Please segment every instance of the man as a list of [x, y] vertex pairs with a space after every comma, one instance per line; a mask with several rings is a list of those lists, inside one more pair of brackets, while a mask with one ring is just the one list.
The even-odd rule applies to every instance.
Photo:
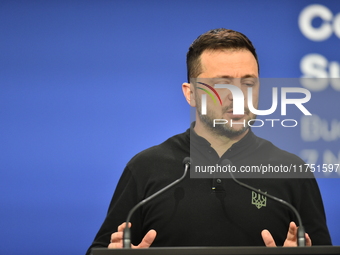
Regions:
[[[252, 102], [256, 109], [258, 103], [259, 83], [259, 67], [256, 52], [250, 40], [244, 35], [235, 31], [224, 29], [216, 29], [199, 36], [190, 47], [187, 57], [188, 78], [190, 82], [182, 85], [184, 95], [188, 103], [196, 109], [196, 120], [186, 132], [170, 138], [162, 144], [148, 149], [136, 155], [127, 165], [122, 175], [110, 204], [107, 216], [88, 252], [94, 247], [121, 248], [122, 244], [124, 222], [130, 209], [140, 201], [156, 192], [181, 176], [183, 172], [182, 160], [189, 155], [197, 165], [209, 163], [220, 164], [225, 159], [229, 159], [234, 166], [268, 164], [276, 165], [283, 164], [303, 164], [302, 160], [294, 155], [279, 149], [266, 140], [256, 137], [246, 123], [255, 118], [245, 103], [244, 114], [233, 114], [233, 94], [226, 88], [216, 92], [220, 100], [220, 106], [207, 99], [207, 113], [202, 112], [202, 95], [212, 88], [214, 84], [231, 84], [241, 89], [247, 96], [247, 88], [252, 87]], [[187, 175], [183, 182], [158, 197], [135, 212], [131, 220], [131, 232], [133, 247], [137, 248], [153, 246], [262, 246], [296, 246], [297, 233], [296, 218], [290, 209], [272, 200], [264, 200], [259, 204], [250, 202], [259, 195], [238, 185], [231, 178], [191, 178]], [[244, 181], [256, 188], [281, 198], [290, 203], [300, 212], [306, 231], [306, 245], [329, 245], [331, 242], [326, 223], [323, 205], [316, 181], [312, 178], [298, 179], [269, 179], [249, 178]], [[213, 125], [214, 119], [223, 119], [229, 122], [223, 125]]]

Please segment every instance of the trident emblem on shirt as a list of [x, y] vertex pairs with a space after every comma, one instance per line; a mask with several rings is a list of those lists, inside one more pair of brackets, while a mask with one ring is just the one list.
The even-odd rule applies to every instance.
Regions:
[[252, 204], [254, 205], [259, 209], [264, 206], [265, 208], [266, 204], [266, 196], [260, 194], [256, 192], [252, 191]]

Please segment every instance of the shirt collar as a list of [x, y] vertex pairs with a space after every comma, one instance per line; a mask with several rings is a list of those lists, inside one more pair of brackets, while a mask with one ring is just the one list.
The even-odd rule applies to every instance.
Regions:
[[[195, 125], [195, 122], [192, 122], [190, 126], [190, 129], [187, 130], [187, 134], [189, 137], [190, 142], [196, 144], [200, 146], [204, 146], [211, 147], [211, 144], [204, 138], [200, 136], [196, 133], [194, 129]], [[244, 148], [245, 147], [249, 146], [255, 142], [256, 138], [255, 134], [252, 131], [250, 127], [249, 126], [249, 130], [247, 134], [240, 140], [232, 145], [230, 149]]]

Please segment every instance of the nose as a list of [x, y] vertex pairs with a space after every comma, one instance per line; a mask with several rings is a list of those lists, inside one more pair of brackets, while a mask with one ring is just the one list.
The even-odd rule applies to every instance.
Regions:
[[233, 93], [228, 89], [227, 99], [230, 101], [233, 101]]
[[232, 86], [237, 87], [233, 90], [230, 90], [228, 87], [227, 91], [227, 98], [229, 101], [233, 101], [234, 97], [235, 89], [241, 90], [241, 79], [237, 78], [235, 78], [228, 84], [230, 85], [234, 85]]

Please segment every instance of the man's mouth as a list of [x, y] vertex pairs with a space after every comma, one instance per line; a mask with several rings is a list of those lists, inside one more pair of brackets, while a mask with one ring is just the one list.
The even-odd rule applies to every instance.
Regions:
[[233, 109], [231, 108], [227, 108], [226, 110], [225, 108], [224, 114], [225, 114], [231, 119], [241, 119], [245, 117], [245, 115], [247, 115], [249, 111], [248, 109], [244, 109], [244, 113], [242, 114], [235, 114], [233, 113]]
[[240, 119], [244, 117], [246, 115], [244, 114], [234, 114], [232, 109], [230, 110], [229, 110], [226, 112], [227, 116], [231, 119]]

